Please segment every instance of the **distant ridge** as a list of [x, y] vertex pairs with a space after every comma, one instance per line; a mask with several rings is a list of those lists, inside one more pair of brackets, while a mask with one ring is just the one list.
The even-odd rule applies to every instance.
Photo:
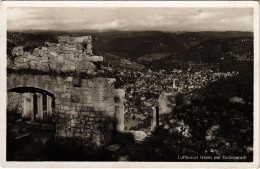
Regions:
[[[57, 36], [82, 36], [91, 35], [93, 44], [93, 54], [98, 53], [99, 55], [108, 54], [124, 59], [149, 67], [167, 67], [171, 68], [176, 66], [176, 61], [190, 61], [199, 62], [199, 58], [200, 58], [196, 52], [200, 46], [206, 46], [207, 50], [203, 50], [201, 54], [203, 56], [202, 61], [216, 63], [223, 57], [222, 49], [233, 52], [238, 51], [238, 55], [242, 55], [246, 51], [248, 56], [253, 54], [253, 32], [229, 31], [223, 31], [219, 32], [213, 31], [191, 32], [172, 32], [150, 31], [119, 31], [111, 29], [104, 31], [89, 30], [61, 31], [23, 30], [19, 30], [19, 32], [7, 31], [7, 52], [10, 56], [11, 50], [14, 46], [24, 46], [25, 51], [31, 51], [36, 47], [43, 45], [46, 42], [56, 42]], [[244, 38], [250, 38], [250, 41], [244, 43], [235, 41]], [[232, 54], [225, 53], [226, 58], [230, 58], [229, 55], [234, 55]], [[218, 45], [222, 50], [216, 50]]]

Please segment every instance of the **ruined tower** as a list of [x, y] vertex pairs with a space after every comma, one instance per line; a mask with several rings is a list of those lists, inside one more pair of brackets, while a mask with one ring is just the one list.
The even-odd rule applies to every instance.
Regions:
[[[55, 116], [56, 130], [55, 138], [57, 143], [65, 144], [72, 143], [80, 146], [89, 147], [99, 147], [107, 144], [110, 140], [113, 132], [116, 128], [120, 129], [123, 127], [116, 127], [115, 122], [119, 122], [121, 126], [120, 120], [116, 120], [117, 117], [121, 118], [123, 109], [122, 104], [124, 92], [118, 90], [114, 90], [114, 85], [115, 79], [111, 78], [103, 78], [102, 73], [98, 68], [96, 63], [104, 61], [102, 56], [94, 56], [92, 52], [92, 40], [91, 36], [75, 37], [62, 36], [58, 38], [58, 44], [54, 43], [46, 42], [45, 45], [34, 49], [32, 53], [24, 52], [22, 47], [15, 47], [12, 52], [14, 59], [12, 60], [8, 58], [7, 63], [8, 72], [7, 77], [8, 103], [8, 109], [14, 109], [19, 105], [19, 112], [24, 119], [40, 122], [44, 122], [50, 116]], [[119, 102], [115, 104], [115, 95], [119, 96]], [[14, 104], [14, 97], [18, 98]]]

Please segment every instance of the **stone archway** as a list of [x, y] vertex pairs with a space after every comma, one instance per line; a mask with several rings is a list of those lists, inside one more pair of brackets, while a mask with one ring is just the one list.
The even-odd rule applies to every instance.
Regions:
[[54, 94], [42, 89], [33, 87], [17, 87], [8, 90], [7, 107], [7, 112], [16, 112], [17, 115], [20, 115], [21, 118], [26, 120], [42, 122], [47, 122], [49, 122], [47, 123], [54, 122], [55, 113], [54, 115], [55, 103], [55, 98]]

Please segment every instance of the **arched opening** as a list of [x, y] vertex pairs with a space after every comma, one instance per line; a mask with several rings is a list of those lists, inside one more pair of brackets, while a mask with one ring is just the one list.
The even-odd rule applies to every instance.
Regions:
[[55, 115], [54, 111], [55, 105], [55, 96], [48, 91], [41, 89], [33, 87], [18, 87], [7, 90], [7, 132], [6, 136], [7, 144], [7, 160], [18, 160], [28, 158], [27, 155], [30, 154], [34, 154], [33, 151], [41, 152], [44, 146], [45, 147], [47, 142], [54, 142], [55, 138]]
[[54, 94], [42, 89], [31, 87], [18, 87], [16, 88], [10, 89], [8, 90], [7, 105], [7, 113], [8, 111], [7, 117], [11, 117], [7, 120], [14, 120], [14, 118], [10, 116], [15, 115], [17, 119], [18, 118], [25, 120], [40, 122], [49, 123], [54, 122], [54, 115], [53, 111], [55, 106], [55, 98]]

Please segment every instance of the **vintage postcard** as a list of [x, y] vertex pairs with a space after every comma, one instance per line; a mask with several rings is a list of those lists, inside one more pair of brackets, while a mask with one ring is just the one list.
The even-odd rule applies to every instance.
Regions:
[[63, 1], [14, 2], [1, 2], [1, 141], [2, 167], [9, 167], [122, 167], [157, 167], [183, 167], [187, 168], [198, 167], [232, 168], [231, 167], [255, 168], [259, 166], [259, 6], [257, 2], [248, 1], [240, 2], [223, 1], [215, 2], [178, 2], [104, 1], [74, 2]]

